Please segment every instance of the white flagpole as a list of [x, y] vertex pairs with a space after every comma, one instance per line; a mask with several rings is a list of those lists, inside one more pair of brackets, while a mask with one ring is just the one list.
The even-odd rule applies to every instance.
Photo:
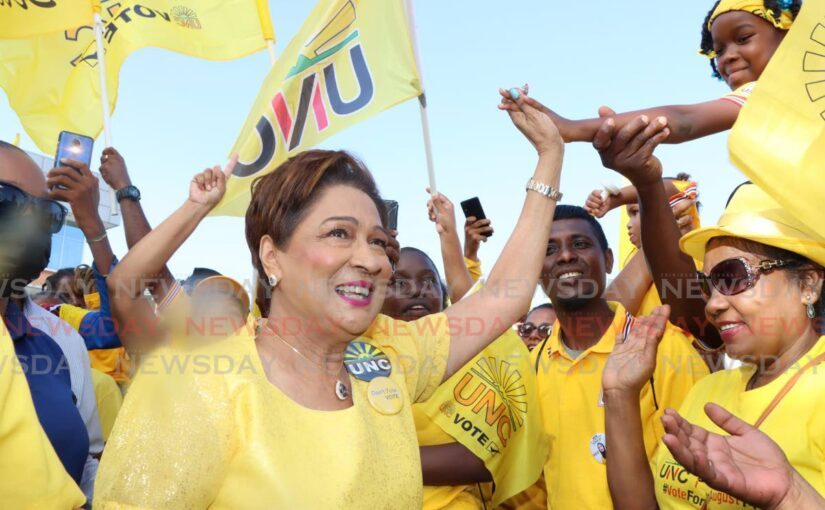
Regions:
[[[108, 94], [105, 65], [105, 52], [103, 40], [103, 22], [99, 12], [95, 12], [94, 17], [94, 31], [96, 40], [97, 54], [97, 65], [99, 74], [104, 130], [104, 139], [106, 147], [112, 147], [111, 127], [110, 124], [111, 120], [110, 116]], [[119, 209], [114, 190], [110, 186], [109, 190], [110, 200], [110, 209], [113, 215], [119, 215]]]
[[274, 67], [275, 64], [277, 59], [276, 57], [275, 46], [274, 41], [271, 39], [267, 39], [267, 48], [269, 53], [271, 66]]
[[[432, 193], [436, 193], [437, 191], [433, 156], [426, 99], [426, 94], [424, 91], [419, 97], [420, 114], [427, 166], [429, 186]], [[413, 4], [413, 0], [405, 0], [404, 2], [407, 18], [416, 64], [418, 68], [422, 89], [425, 90], [423, 76], [423, 72], [419, 55], [416, 31], [415, 26], [415, 17]]]

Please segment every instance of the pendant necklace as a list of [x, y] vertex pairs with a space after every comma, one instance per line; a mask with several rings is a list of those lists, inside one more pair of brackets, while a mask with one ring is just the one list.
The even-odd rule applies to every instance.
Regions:
[[[312, 360], [299, 351], [299, 350], [272, 330], [273, 335], [287, 346], [296, 354], [308, 362], [325, 370], [326, 372], [326, 367], [320, 363]], [[335, 395], [339, 400], [344, 401], [348, 399], [350, 394], [346, 385], [340, 378], [336, 378], [334, 389]], [[343, 369], [343, 362], [341, 366]]]

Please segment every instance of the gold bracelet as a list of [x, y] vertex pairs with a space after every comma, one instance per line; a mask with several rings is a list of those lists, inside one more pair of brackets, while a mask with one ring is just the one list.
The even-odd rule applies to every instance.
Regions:
[[108, 234], [106, 230], [104, 230], [103, 234], [100, 235], [94, 238], [90, 239], [87, 238], [87, 243], [90, 244], [94, 243], [99, 242], [107, 238]]

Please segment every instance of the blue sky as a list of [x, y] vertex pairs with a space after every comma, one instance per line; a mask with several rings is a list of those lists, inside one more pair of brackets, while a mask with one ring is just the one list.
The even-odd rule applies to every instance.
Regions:
[[[620, 111], [655, 105], [699, 102], [726, 94], [727, 86], [711, 78], [708, 62], [697, 54], [701, 23], [713, 2], [579, 1], [532, 0], [514, 3], [461, 0], [416, 2], [417, 33], [424, 81], [428, 97], [438, 188], [455, 202], [460, 224], [464, 221], [457, 202], [478, 195], [497, 232], [479, 253], [488, 272], [520, 214], [525, 182], [534, 169], [535, 152], [498, 109], [498, 88], [530, 83], [531, 94], [566, 117], [594, 116], [602, 103]], [[126, 158], [133, 182], [141, 188], [146, 215], [155, 226], [185, 200], [192, 174], [226, 159], [270, 66], [266, 51], [239, 60], [212, 63], [149, 47], [130, 56], [121, 70], [119, 100], [113, 119], [113, 141]], [[440, 253], [436, 232], [426, 217], [426, 168], [417, 102], [410, 101], [328, 139], [322, 147], [348, 149], [363, 159], [373, 172], [385, 198], [400, 201], [399, 226], [401, 244], [420, 247], [437, 259]], [[725, 134], [658, 150], [668, 176], [685, 170], [699, 182], [705, 224], [717, 221], [729, 192], [745, 178], [728, 162]], [[244, 239], [242, 218], [208, 218], [170, 263], [173, 273], [183, 278], [195, 266], [211, 267], [242, 280], [251, 276], [250, 256]], [[601, 167], [596, 152], [587, 144], [568, 145], [561, 186], [565, 203], [582, 205], [589, 192], [605, 180], [618, 183], [620, 177]], [[315, 4], [311, 0], [270, 0], [280, 53]], [[10, 140], [21, 131], [23, 149], [37, 150], [0, 93], [0, 139]], [[618, 211], [601, 220], [612, 245], [616, 245], [619, 228]], [[121, 228], [109, 232], [116, 253], [121, 256], [127, 251]], [[95, 146], [95, 162], [104, 146], [102, 135]]]

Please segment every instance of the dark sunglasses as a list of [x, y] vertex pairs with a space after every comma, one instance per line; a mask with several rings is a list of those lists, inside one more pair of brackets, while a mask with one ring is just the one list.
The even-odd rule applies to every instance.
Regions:
[[726, 296], [736, 295], [754, 287], [761, 276], [777, 269], [786, 269], [796, 265], [795, 262], [779, 260], [762, 260], [757, 267], [751, 266], [746, 259], [738, 257], [725, 260], [714, 266], [708, 275], [698, 271], [698, 277], [700, 281], [702, 290], [705, 296], [709, 297], [714, 289]]
[[538, 331], [539, 334], [543, 339], [548, 337], [552, 331], [552, 324], [547, 323], [543, 323], [539, 325], [534, 324], [529, 322], [523, 322], [518, 327], [518, 332], [519, 336], [523, 338], [529, 338], [534, 331]]
[[16, 186], [0, 181], [0, 218], [4, 218], [34, 214], [40, 216], [52, 234], [59, 232], [64, 224], [68, 212], [67, 208], [55, 200], [33, 197]]

